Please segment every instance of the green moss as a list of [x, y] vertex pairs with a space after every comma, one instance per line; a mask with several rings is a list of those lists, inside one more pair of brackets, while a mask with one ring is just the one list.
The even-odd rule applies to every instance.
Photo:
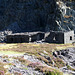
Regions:
[[28, 68], [24, 68], [22, 69], [28, 70]]
[[7, 64], [11, 66], [13, 64], [11, 63]]
[[71, 66], [67, 65], [67, 68], [70, 70], [75, 71], [75, 68], [74, 70]]

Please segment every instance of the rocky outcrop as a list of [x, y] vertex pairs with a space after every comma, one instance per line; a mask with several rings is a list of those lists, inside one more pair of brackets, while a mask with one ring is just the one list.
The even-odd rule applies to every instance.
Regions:
[[[64, 2], [61, 1], [57, 2], [57, 3], [59, 7], [58, 7], [61, 13], [61, 16], [56, 18], [58, 19], [56, 21], [59, 26], [58, 29], [59, 30], [65, 31], [66, 30], [75, 30], [75, 10], [74, 5], [75, 7], [75, 2], [70, 2], [68, 1]], [[59, 12], [59, 14], [60, 14], [60, 13]]]
[[[0, 62], [0, 66], [2, 62], [4, 65], [2, 65], [4, 67], [4, 69], [7, 69], [7, 72], [4, 71], [4, 70], [2, 70], [2, 68], [0, 69], [0, 74], [2, 74], [3, 71], [3, 75], [5, 75], [5, 74], [8, 75], [8, 74], [11, 75], [12, 73], [13, 75], [34, 75], [35, 74], [35, 75], [44, 75], [44, 73], [38, 71], [35, 71], [35, 69], [31, 67], [29, 67], [25, 64], [26, 61], [25, 58], [23, 59], [23, 56], [22, 55], [20, 56], [19, 54], [17, 57], [16, 55], [13, 56], [13, 55], [12, 56], [8, 56], [8, 55], [3, 55], [2, 56], [0, 55], [0, 60], [1, 62]], [[27, 55], [27, 57], [28, 57], [27, 60], [28, 60], [28, 58], [32, 57], [31, 58], [34, 63], [35, 61], [38, 63], [40, 63], [35, 60], [38, 60], [38, 59], [33, 58], [33, 56], [29, 56]], [[18, 60], [17, 58], [19, 58]], [[35, 64], [35, 63], [33, 65]], [[25, 56], [25, 55], [24, 55]], [[22, 60], [21, 60], [22, 59]], [[28, 61], [29, 62], [29, 61]], [[36, 65], [37, 65], [37, 64]], [[2, 70], [2, 71], [1, 70]]]
[[53, 54], [54, 56], [62, 59], [66, 64], [67, 65], [59, 69], [61, 70], [65, 73], [69, 73], [70, 74], [75, 75], [75, 48], [69, 48], [67, 49], [53, 52]]

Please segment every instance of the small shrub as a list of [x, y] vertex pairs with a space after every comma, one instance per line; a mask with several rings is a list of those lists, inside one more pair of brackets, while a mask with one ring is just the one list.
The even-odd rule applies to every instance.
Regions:
[[60, 68], [64, 66], [65, 66], [64, 60], [63, 62], [62, 59], [58, 58], [54, 58], [56, 59], [53, 59], [55, 63], [55, 65], [53, 66]]
[[75, 68], [74, 70], [71, 66], [67, 65], [67, 68], [70, 70], [75, 71]]
[[4, 68], [4, 64], [0, 62], [0, 75], [4, 73], [6, 73], [7, 69]]
[[18, 58], [17, 56], [16, 60], [17, 59], [23, 64], [27, 66], [31, 63], [30, 61], [23, 58]]
[[1, 71], [0, 69], [0, 75], [4, 75], [4, 71]]
[[19, 58], [17, 59], [21, 62], [25, 62], [27, 61], [23, 58]]
[[35, 68], [37, 66], [41, 64], [38, 62], [34, 62], [36, 63], [31, 63], [27, 66]]
[[41, 72], [46, 72], [53, 71], [55, 69], [45, 66], [38, 66], [34, 69], [36, 70], [39, 70]]
[[46, 75], [63, 75], [63, 73], [58, 71], [49, 71], [51, 72], [46, 72]]
[[14, 75], [23, 75], [21, 73], [15, 72]]
[[22, 69], [28, 70], [28, 68], [24, 68]]
[[1, 57], [3, 58], [8, 58], [8, 55], [4, 55], [4, 56]]
[[49, 63], [49, 61], [45, 58], [39, 55], [37, 58], [38, 59], [44, 61], [45, 63]]

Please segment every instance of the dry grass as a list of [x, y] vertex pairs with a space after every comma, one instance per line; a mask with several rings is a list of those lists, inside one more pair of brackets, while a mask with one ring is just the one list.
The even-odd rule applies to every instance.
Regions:
[[49, 63], [49, 61], [42, 56], [39, 55], [37, 58], [40, 60], [44, 61], [45, 63]]
[[54, 69], [50, 67], [44, 66], [38, 66], [34, 69], [37, 70], [38, 70], [42, 72], [54, 71]]
[[31, 63], [31, 62], [23, 58], [19, 57], [13, 57], [13, 59], [17, 59], [23, 64], [27, 66]]
[[[55, 50], [64, 49], [69, 47], [73, 47], [73, 45], [71, 44], [64, 44], [66, 45], [62, 44], [52, 44], [44, 43], [46, 44], [41, 44], [27, 43], [20, 43], [18, 44], [10, 44], [11, 48], [10, 49], [9, 44], [0, 44], [0, 51], [9, 51], [22, 52], [33, 54], [38, 54], [39, 52], [48, 51], [46, 52], [51, 52]], [[6, 46], [6, 47], [5, 48], [5, 46]]]
[[0, 75], [3, 74], [5, 74], [7, 70], [7, 69], [4, 68], [4, 66], [5, 64], [0, 62]]
[[[34, 43], [18, 43], [18, 44], [10, 44], [11, 48], [9, 48], [9, 44], [1, 44], [2, 46], [1, 47], [3, 47], [3, 45], [7, 45], [8, 48], [5, 49], [5, 48], [0, 48], [0, 51], [2, 55], [2, 51], [3, 51], [3, 53], [4, 53], [8, 55], [8, 54], [11, 54], [12, 53], [12, 54], [18, 54], [21, 53], [24, 54], [24, 53], [27, 53], [31, 55], [36, 55], [38, 59], [42, 60], [43, 61], [48, 64], [51, 65], [51, 63], [49, 63], [49, 61], [45, 58], [44, 57], [39, 55], [39, 53], [42, 53], [45, 54], [44, 51], [46, 51], [48, 54], [47, 55], [50, 56], [54, 62], [56, 62], [56, 65], [55, 66], [57, 66], [58, 65], [58, 68], [59, 66], [61, 67], [61, 66], [63, 66], [63, 62], [62, 63], [60, 59], [58, 60], [56, 59], [55, 61], [52, 54], [52, 52], [57, 50], [62, 50], [62, 49], [65, 49], [69, 47], [75, 47], [72, 44], [48, 44], [48, 43], [45, 43], [45, 44], [34, 44]], [[20, 61], [23, 61], [23, 59], [20, 60]], [[6, 53], [6, 52], [8, 52]], [[59, 64], [61, 64], [59, 65]], [[8, 53], [8, 54], [7, 53]], [[24, 60], [25, 61], [25, 60]], [[59, 61], [60, 60], [60, 61]], [[61, 62], [61, 63], [60, 62]]]
[[37, 66], [35, 70], [39, 70], [39, 71], [47, 73], [44, 75], [63, 75], [63, 73], [58, 70], [56, 70], [53, 68], [45, 66], [38, 66], [38, 68]]
[[16, 45], [18, 44], [0, 44], [0, 49], [7, 49], [16, 48], [17, 46]]
[[[47, 64], [51, 66], [53, 66], [50, 62], [49, 64], [49, 61], [44, 57], [38, 54], [41, 53], [42, 53], [46, 55], [46, 53], [44, 53], [45, 50], [48, 54], [47, 55], [51, 57], [52, 61], [56, 62], [55, 63], [55, 65], [54, 66], [59, 67], [57, 68], [64, 66], [65, 65], [62, 60], [58, 58], [54, 58], [52, 54], [52, 52], [57, 51], [55, 50], [60, 50], [65, 49], [69, 47], [75, 47], [71, 44], [52, 44], [44, 43], [46, 44], [41, 44], [27, 43], [20, 43], [16, 44], [10, 44], [11, 48], [10, 49], [9, 44], [0, 44], [0, 51], [2, 55], [2, 50], [4, 54], [5, 52], [5, 55], [7, 51], [8, 54], [6, 55], [13, 53], [11, 54], [16, 54], [23, 53], [21, 54], [25, 53], [29, 53], [28, 54], [37, 56], [37, 58], [43, 61]], [[21, 63], [28, 66], [31, 62], [22, 58], [15, 58], [13, 59], [18, 59]], [[49, 71], [53, 69], [49, 69], [43, 66], [41, 67], [42, 66], [37, 66], [36, 69], [37, 69], [44, 72], [48, 70], [49, 70]], [[8, 58], [8, 56], [4, 56], [3, 58]], [[8, 47], [4, 47], [4, 45], [6, 46]]]
[[66, 65], [62, 60], [63, 59], [56, 58], [52, 60], [56, 63], [55, 64], [54, 66], [60, 68]]
[[15, 72], [14, 75], [23, 75], [21, 73]]

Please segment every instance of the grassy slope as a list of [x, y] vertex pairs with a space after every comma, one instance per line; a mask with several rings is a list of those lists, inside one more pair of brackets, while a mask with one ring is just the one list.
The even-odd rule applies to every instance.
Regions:
[[[10, 55], [15, 54], [22, 54], [27, 53], [32, 55], [36, 55], [38, 59], [42, 60], [47, 64], [51, 66], [53, 66], [51, 63], [49, 63], [49, 61], [45, 58], [42, 56], [38, 54], [41, 53], [42, 53], [51, 57], [53, 59], [51, 60], [55, 62], [55, 65], [54, 66], [60, 68], [61, 67], [65, 65], [63, 61], [62, 60], [58, 58], [54, 58], [52, 55], [52, 52], [56, 50], [67, 49], [65, 48], [71, 47], [75, 47], [71, 44], [65, 44], [67, 45], [61, 44], [50, 44], [46, 43], [44, 44], [40, 44], [26, 43], [20, 43], [16, 44], [18, 43], [14, 44], [7, 44], [3, 43], [5, 44], [0, 44], [0, 54]], [[43, 71], [47, 70], [46, 69], [46, 66], [44, 69], [44, 66], [41, 70], [38, 66], [38, 68], [35, 68]], [[44, 52], [45, 50], [47, 53], [47, 54]], [[21, 59], [21, 61], [22, 61], [22, 60]], [[24, 60], [23, 59], [23, 61], [24, 61]]]
[[7, 44], [3, 43], [5, 44], [0, 44], [0, 51], [3, 51], [3, 54], [5, 50], [5, 52], [8, 51], [12, 51], [25, 53], [36, 54], [38, 54], [40, 52], [46, 51], [50, 53], [56, 50], [58, 50], [65, 49], [69, 47], [75, 47], [71, 44], [47, 44], [49, 43], [41, 44], [27, 43], [20, 43], [16, 44], [18, 43], [14, 44]]
[[[55, 58], [53, 57], [52, 52], [57, 50], [65, 49], [69, 47], [75, 47], [72, 44], [66, 44], [65, 46], [64, 44], [48, 44], [48, 43], [45, 43], [45, 44], [34, 44], [34, 43], [18, 43], [18, 44], [16, 43], [16, 44], [0, 44], [0, 54], [5, 54], [5, 55], [13, 55], [13, 54], [19, 54], [20, 55], [21, 54], [27, 53], [31, 55], [36, 55], [38, 59], [43, 60], [44, 62], [49, 65], [52, 66], [52, 63], [49, 63], [49, 61], [46, 58], [40, 55], [39, 55], [39, 53], [42, 53], [45, 54], [45, 55], [50, 56], [53, 62], [54, 61], [55, 62], [55, 65], [53, 66], [58, 67], [58, 68], [64, 66], [64, 64], [63, 61], [60, 59], [59, 58]], [[44, 51], [46, 51], [44, 52]], [[45, 53], [46, 52], [46, 53]]]

